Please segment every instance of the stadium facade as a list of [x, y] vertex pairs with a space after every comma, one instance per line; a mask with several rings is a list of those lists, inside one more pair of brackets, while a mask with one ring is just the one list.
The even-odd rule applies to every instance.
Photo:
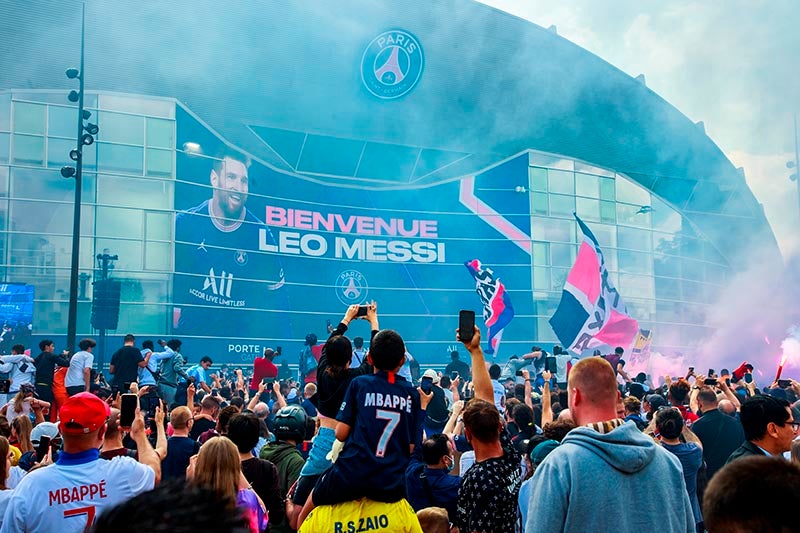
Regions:
[[[80, 271], [89, 282], [98, 278], [97, 253], [117, 254], [111, 275], [123, 283], [118, 332], [154, 338], [180, 336], [190, 357], [209, 354], [219, 361], [246, 363], [266, 345], [294, 354], [309, 330], [323, 338], [326, 320], [338, 321], [346, 304], [378, 300], [382, 326], [396, 328], [409, 338], [409, 350], [425, 362], [440, 362], [451, 344], [459, 308], [481, 309], [465, 261], [478, 259], [501, 279], [510, 293], [516, 315], [504, 334], [500, 357], [557, 342], [549, 325], [580, 238], [572, 213], [576, 212], [598, 236], [611, 277], [640, 325], [654, 331], [654, 346], [664, 352], [690, 351], [713, 333], [705, 317], [737, 267], [736, 257], [756, 241], [780, 258], [773, 234], [743, 175], [704, 132], [645, 85], [553, 32], [469, 0], [434, 2], [338, 2], [335, 10], [319, 2], [234, 2], [221, 8], [211, 0], [166, 3], [90, 0], [86, 2], [86, 103], [101, 130], [94, 144], [85, 148]], [[62, 73], [79, 62], [80, 2], [39, 0], [6, 4], [0, 9], [0, 31], [7, 45], [0, 51], [0, 261], [4, 282], [35, 286], [33, 337], [65, 338], [74, 182], [59, 173], [74, 145], [76, 110], [65, 97], [73, 85]], [[248, 158], [248, 189], [232, 196], [255, 216], [211, 239], [195, 228], [210, 221], [205, 201], [214, 196], [215, 161], [237, 152]], [[90, 336], [91, 282], [79, 302], [78, 334]], [[176, 226], [176, 213], [193, 210], [184, 227]], [[368, 335], [360, 324], [352, 334]]]

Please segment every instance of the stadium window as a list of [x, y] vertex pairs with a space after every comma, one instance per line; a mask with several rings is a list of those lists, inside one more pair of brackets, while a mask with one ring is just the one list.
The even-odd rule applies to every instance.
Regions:
[[627, 179], [618, 175], [616, 182], [616, 199], [618, 202], [622, 202], [638, 206], [649, 206], [651, 201], [650, 194], [648, 191], [638, 185]]
[[612, 178], [600, 178], [599, 182], [600, 188], [600, 199], [607, 201], [616, 201], [615, 186], [615, 180]]
[[146, 136], [147, 146], [170, 149], [174, 149], [174, 122], [170, 120], [151, 118], [146, 118]]
[[585, 221], [597, 222], [601, 222], [600, 209], [600, 202], [595, 199], [590, 199], [578, 197], [576, 199], [577, 214]]
[[545, 193], [535, 192], [532, 195], [533, 210], [534, 214], [545, 215], [545, 216], [549, 214], [549, 195]]
[[552, 266], [559, 267], [571, 267], [573, 263], [574, 259], [572, 255], [573, 246], [569, 244], [555, 243], [551, 243], [550, 246], [551, 262]]
[[548, 178], [546, 169], [538, 167], [529, 167], [529, 174], [530, 186], [533, 191], [542, 192], [548, 192]]
[[534, 283], [534, 289], [538, 290], [551, 291], [550, 276], [550, 269], [543, 267], [534, 267], [533, 277]]
[[0, 164], [7, 164], [9, 160], [9, 154], [10, 134], [6, 133], [0, 133]]
[[651, 275], [653, 272], [653, 256], [647, 253], [643, 253], [625, 250], [618, 250], [619, 262], [619, 271], [622, 272]]
[[44, 162], [44, 137], [38, 136], [15, 134], [13, 138], [13, 150], [12, 163], [16, 164], [27, 165], [43, 166]]
[[97, 215], [96, 236], [103, 237], [127, 239], [143, 239], [143, 212], [137, 209], [107, 207], [97, 206]]
[[142, 146], [144, 143], [144, 117], [140, 116], [102, 111], [99, 114], [98, 123], [99, 129], [98, 140], [109, 142], [128, 144]]
[[533, 244], [533, 263], [536, 265], [550, 265], [550, 255], [549, 250], [550, 244], [546, 242], [534, 241]]
[[98, 143], [98, 170], [102, 172], [120, 172], [138, 175], [143, 175], [143, 148], [139, 147], [114, 144]]
[[73, 107], [49, 105], [47, 114], [48, 116], [48, 136], [65, 137], [72, 139], [74, 149], [77, 117], [77, 109]]
[[11, 119], [10, 115], [11, 111], [11, 94], [0, 94], [0, 132], [10, 132], [10, 123]]
[[45, 129], [45, 106], [40, 104], [36, 104], [24, 102], [14, 102], [13, 117], [13, 131], [16, 133], [22, 133], [44, 135]]
[[569, 171], [548, 169], [549, 192], [553, 193], [557, 193], [574, 196], [575, 192], [575, 177], [573, 172]]
[[595, 199], [599, 197], [599, 177], [591, 174], [575, 173], [576, 196], [580, 196]]
[[549, 200], [550, 212], [551, 216], [572, 217], [572, 215], [575, 211], [575, 197], [571, 196], [556, 194], [551, 194]]
[[600, 218], [603, 223], [612, 224], [616, 224], [616, 210], [615, 203], [610, 201], [600, 201]]
[[47, 166], [60, 169], [63, 165], [74, 165], [69, 156], [70, 151], [75, 148], [75, 141], [66, 139], [48, 138], [47, 147]]
[[169, 177], [173, 175], [173, 156], [174, 152], [171, 150], [166, 150], [151, 148], [147, 148], [146, 153], [146, 174], [150, 176]]
[[637, 251], [648, 252], [652, 251], [652, 236], [650, 231], [622, 226], [619, 226], [617, 230], [618, 242], [619, 247]]

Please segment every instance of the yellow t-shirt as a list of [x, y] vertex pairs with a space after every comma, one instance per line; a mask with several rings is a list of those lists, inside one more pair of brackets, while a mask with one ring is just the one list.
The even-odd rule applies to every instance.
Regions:
[[342, 503], [331, 506], [321, 506], [313, 509], [301, 526], [297, 533], [364, 533], [368, 532], [389, 533], [422, 533], [421, 527], [411, 506], [405, 499], [394, 503], [383, 503], [365, 499]]
[[12, 466], [16, 466], [17, 465], [22, 454], [21, 450], [17, 447], [13, 445], [9, 445], [9, 449], [13, 454], [12, 460], [11, 462]]

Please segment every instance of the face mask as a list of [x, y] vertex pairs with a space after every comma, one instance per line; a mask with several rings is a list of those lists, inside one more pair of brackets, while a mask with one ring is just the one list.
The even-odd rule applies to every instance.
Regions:
[[449, 455], [450, 463], [447, 467], [447, 471], [448, 473], [452, 471], [454, 469], [455, 465], [455, 461], [454, 456], [451, 455], [450, 457]]

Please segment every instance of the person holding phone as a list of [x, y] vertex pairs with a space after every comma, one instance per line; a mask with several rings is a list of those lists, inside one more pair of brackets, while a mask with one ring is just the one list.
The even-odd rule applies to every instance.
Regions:
[[[295, 505], [289, 516], [289, 523], [294, 527], [301, 510], [318, 479], [331, 465], [329, 454], [333, 449], [335, 441], [336, 418], [350, 382], [358, 376], [367, 375], [373, 373], [373, 367], [366, 357], [359, 366], [353, 367], [352, 346], [345, 334], [353, 320], [358, 319], [359, 305], [351, 305], [322, 348], [318, 369], [317, 394], [310, 399], [317, 409], [320, 426], [297, 482], [296, 489], [290, 496]], [[378, 333], [379, 327], [377, 303], [372, 301], [364, 318], [370, 323], [371, 334], [373, 338]]]
[[261, 382], [272, 382], [276, 380], [278, 376], [278, 367], [273, 363], [276, 353], [272, 348], [265, 348], [262, 357], [255, 358], [253, 362], [253, 373], [249, 388], [250, 398], [258, 394], [258, 387]]
[[111, 461], [100, 460], [100, 451], [111, 408], [102, 400], [88, 391], [71, 396], [61, 408], [59, 429], [63, 437], [63, 449], [54, 465], [32, 471], [20, 481], [9, 502], [0, 532], [7, 533], [26, 531], [56, 531], [60, 533], [79, 533], [91, 528], [94, 518], [114, 506], [153, 488], [160, 478], [160, 460], [147, 438], [144, 420], [138, 413], [131, 427], [131, 437], [136, 443], [139, 456], [138, 462], [130, 457], [118, 457]]

